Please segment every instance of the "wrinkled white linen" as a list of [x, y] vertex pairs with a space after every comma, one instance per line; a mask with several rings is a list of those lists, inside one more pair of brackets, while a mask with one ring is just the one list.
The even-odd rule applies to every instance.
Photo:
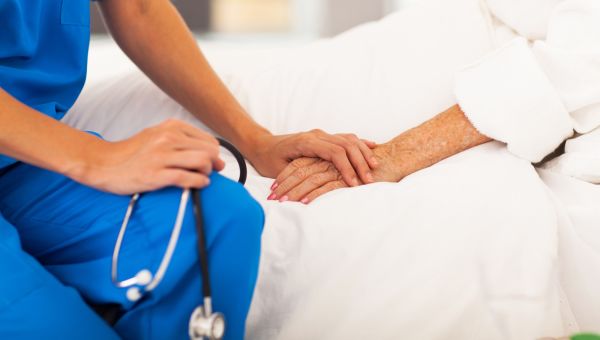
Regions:
[[249, 339], [260, 339], [534, 339], [543, 335], [565, 334], [559, 308], [556, 272], [556, 222], [554, 210], [539, 180], [529, 164], [512, 156], [498, 142], [473, 149], [405, 179], [399, 184], [378, 184], [357, 189], [336, 191], [309, 207], [263, 202], [268, 218], [260, 280], [249, 323]]
[[594, 0], [487, 0], [491, 13], [510, 27], [523, 35], [502, 46], [464, 69], [457, 76], [455, 90], [458, 102], [475, 127], [482, 133], [494, 139], [507, 143], [508, 149], [516, 155], [532, 162], [539, 162], [576, 131], [580, 133], [586, 133], [600, 126], [600, 1]]
[[[462, 153], [409, 177], [397, 184], [379, 184], [333, 192], [308, 206], [266, 202], [270, 181], [251, 171], [248, 188], [264, 207], [267, 215], [259, 280], [248, 324], [248, 339], [491, 339], [532, 339], [543, 336], [560, 336], [578, 329], [570, 317], [569, 301], [560, 301], [557, 247], [560, 227], [555, 202], [529, 163], [512, 155], [496, 141]], [[279, 134], [318, 127], [334, 132], [356, 132], [362, 136], [382, 142], [429, 118], [455, 103], [453, 92], [454, 72], [494, 49], [478, 0], [439, 1], [422, 4], [373, 24], [362, 26], [334, 39], [324, 41], [265, 62], [229, 68], [223, 62], [217, 67], [231, 90], [255, 119]], [[124, 138], [143, 128], [173, 116], [203, 126], [139, 74], [89, 87], [64, 120], [79, 128], [98, 131], [110, 139]], [[570, 293], [576, 288], [576, 279], [571, 280]], [[594, 314], [582, 320], [595, 320]]]
[[579, 179], [594, 184], [600, 184], [600, 128], [591, 132], [569, 140], [565, 143], [565, 153], [543, 164], [543, 168]]
[[582, 330], [600, 332], [600, 291], [597, 286], [600, 281], [600, 208], [600, 186], [591, 184], [554, 171], [544, 170], [537, 170], [552, 194], [557, 210], [557, 216], [559, 220], [559, 268], [562, 286], [569, 299], [569, 303], [576, 318], [576, 322]]

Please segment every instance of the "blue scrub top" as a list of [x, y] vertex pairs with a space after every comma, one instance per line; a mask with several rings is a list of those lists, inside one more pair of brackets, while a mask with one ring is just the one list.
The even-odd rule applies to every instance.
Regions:
[[[61, 119], [74, 103], [85, 83], [90, 33], [90, 0], [0, 0], [0, 87], [25, 104], [55, 119]], [[14, 160], [0, 154], [0, 169], [14, 163]]]

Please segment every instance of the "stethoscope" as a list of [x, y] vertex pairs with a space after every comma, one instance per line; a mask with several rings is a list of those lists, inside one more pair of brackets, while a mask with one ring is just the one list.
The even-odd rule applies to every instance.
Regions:
[[[139, 301], [143, 296], [156, 288], [163, 279], [170, 263], [180, 235], [187, 205], [192, 195], [193, 208], [196, 224], [198, 247], [198, 254], [202, 279], [203, 297], [204, 304], [193, 311], [189, 323], [189, 337], [194, 340], [208, 339], [215, 340], [222, 339], [225, 332], [225, 317], [220, 313], [213, 313], [208, 262], [208, 256], [200, 192], [196, 189], [184, 189], [181, 196], [177, 214], [168, 244], [158, 268], [154, 275], [147, 269], [142, 269], [133, 277], [122, 281], [118, 281], [118, 262], [121, 248], [128, 224], [141, 195], [137, 194], [133, 195], [130, 201], [116, 241], [112, 257], [111, 276], [112, 281], [118, 288], [128, 288], [126, 295], [128, 299], [133, 302]], [[244, 158], [238, 150], [231, 144], [223, 139], [217, 138], [221, 146], [229, 150], [234, 156], [240, 167], [239, 182], [244, 185], [247, 177], [247, 170]]]

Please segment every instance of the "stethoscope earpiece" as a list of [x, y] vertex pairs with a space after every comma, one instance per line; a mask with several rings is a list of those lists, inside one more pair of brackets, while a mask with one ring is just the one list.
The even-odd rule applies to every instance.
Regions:
[[152, 273], [148, 269], [143, 269], [138, 272], [133, 278], [133, 283], [131, 284], [137, 285], [133, 287], [129, 287], [126, 294], [128, 300], [132, 302], [136, 302], [142, 297], [142, 293], [140, 288], [136, 286], [145, 286], [149, 285], [152, 281], [153, 277]]
[[144, 286], [148, 285], [152, 281], [153, 277], [152, 273], [148, 270], [147, 269], [143, 269], [136, 274], [135, 278], [137, 282], [138, 285]]
[[131, 287], [127, 289], [126, 295], [128, 300], [132, 302], [137, 302], [142, 296], [142, 294], [139, 288], [137, 287]]
[[[196, 229], [198, 237], [198, 256], [202, 275], [204, 306], [197, 308], [191, 316], [189, 328], [190, 339], [221, 339], [225, 331], [225, 320], [222, 314], [212, 312], [208, 258], [203, 222], [200, 196], [198, 190], [185, 189], [182, 194], [178, 210], [167, 248], [163, 254], [163, 258], [155, 274], [146, 269], [140, 270], [134, 277], [122, 281], [118, 281], [118, 266], [120, 251], [128, 225], [136, 204], [140, 198], [140, 194], [136, 194], [131, 198], [114, 247], [111, 266], [111, 279], [118, 288], [127, 288], [126, 296], [129, 301], [136, 302], [140, 300], [144, 294], [150, 292], [157, 287], [164, 277], [176, 247], [180, 234], [187, 204], [191, 194], [193, 202], [196, 221]], [[245, 184], [247, 176], [247, 167], [243, 156], [233, 145], [223, 139], [217, 138], [220, 145], [231, 152], [237, 161], [240, 168], [239, 184]]]

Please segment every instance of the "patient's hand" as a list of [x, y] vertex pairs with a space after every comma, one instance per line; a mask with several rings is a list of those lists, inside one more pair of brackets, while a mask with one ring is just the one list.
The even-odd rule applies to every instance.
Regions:
[[[328, 192], [338, 189], [348, 187], [341, 175], [334, 165], [330, 162], [315, 158], [299, 158], [289, 164], [277, 178], [272, 188], [273, 192], [269, 198], [270, 200], [289, 201], [299, 201], [305, 204], [310, 203], [318, 197]], [[374, 181], [379, 182], [398, 182], [403, 176], [403, 170], [397, 166], [392, 156], [392, 151], [393, 145], [389, 144], [385, 144], [374, 147], [373, 151], [379, 165], [373, 172]]]
[[[463, 151], [491, 140], [490, 138], [479, 133], [467, 118], [459, 106], [455, 105], [447, 110], [418, 126], [402, 133], [388, 143], [375, 147], [373, 152], [379, 165], [373, 172], [374, 181], [397, 182], [408, 175], [437, 163], [442, 160]], [[291, 163], [278, 177], [272, 188], [273, 193], [268, 199], [278, 199], [282, 201], [300, 201], [304, 203], [309, 203], [319, 196], [336, 189], [346, 187], [339, 174], [331, 164], [325, 161], [309, 158], [301, 158]]]

